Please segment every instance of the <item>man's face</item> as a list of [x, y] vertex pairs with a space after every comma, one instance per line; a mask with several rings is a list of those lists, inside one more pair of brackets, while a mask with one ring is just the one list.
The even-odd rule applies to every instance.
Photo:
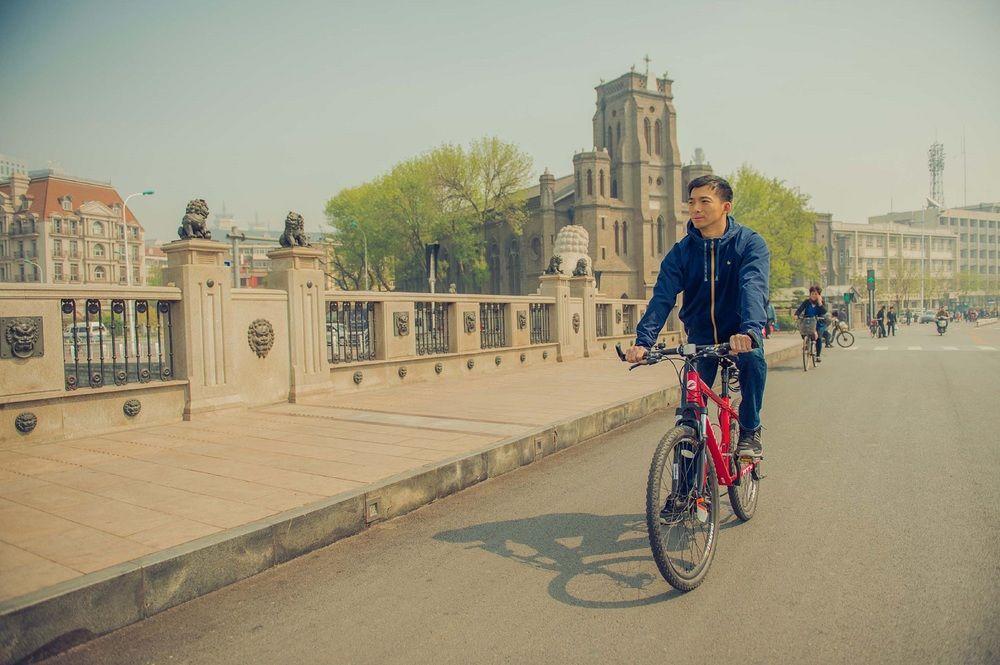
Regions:
[[711, 225], [721, 223], [732, 210], [732, 203], [722, 201], [715, 190], [711, 187], [706, 185], [692, 190], [688, 201], [689, 215], [696, 228], [700, 230]]

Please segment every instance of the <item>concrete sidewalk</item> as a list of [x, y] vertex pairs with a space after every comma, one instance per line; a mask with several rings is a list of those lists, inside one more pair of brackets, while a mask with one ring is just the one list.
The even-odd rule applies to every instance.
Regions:
[[[9, 446], [0, 452], [0, 662], [10, 662], [41, 650], [59, 650], [175, 605], [357, 532], [376, 520], [390, 518], [666, 407], [677, 380], [667, 364], [630, 373], [609, 348], [605, 357], [541, 365], [474, 378], [449, 379], [354, 393], [315, 397], [298, 404], [280, 404], [244, 412], [45, 445]], [[795, 356], [799, 345], [797, 336], [778, 336], [767, 343], [769, 363]]]

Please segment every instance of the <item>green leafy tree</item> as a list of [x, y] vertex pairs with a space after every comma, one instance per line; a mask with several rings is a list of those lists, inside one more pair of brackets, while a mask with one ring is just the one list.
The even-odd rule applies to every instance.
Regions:
[[769, 178], [748, 165], [744, 165], [728, 178], [734, 190], [733, 216], [741, 223], [760, 233], [767, 243], [771, 254], [771, 266], [770, 287], [772, 291], [790, 286], [794, 275], [811, 279], [818, 278], [821, 252], [814, 240], [814, 226], [815, 214], [808, 209], [809, 196], [775, 178]]
[[396, 165], [386, 174], [369, 183], [343, 190], [327, 202], [326, 213], [334, 238], [342, 245], [331, 263], [333, 279], [343, 290], [363, 287], [364, 240], [367, 236], [369, 275], [374, 288], [388, 289], [399, 283], [416, 290], [426, 285], [425, 244], [437, 241], [443, 245], [445, 258], [439, 267], [442, 278], [448, 276], [468, 290], [478, 290], [485, 282], [487, 272], [484, 257], [485, 228], [490, 224], [506, 223], [519, 232], [528, 217], [523, 201], [515, 194], [527, 184], [531, 166], [531, 159], [515, 146], [490, 137], [473, 142], [468, 148], [446, 145]]

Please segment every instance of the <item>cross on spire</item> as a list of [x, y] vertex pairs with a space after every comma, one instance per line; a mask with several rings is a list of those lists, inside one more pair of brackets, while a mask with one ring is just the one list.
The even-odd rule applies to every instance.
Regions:
[[647, 77], [649, 74], [649, 66], [651, 62], [651, 59], [647, 53], [644, 57], [643, 59], [646, 65], [646, 68], [645, 73]]

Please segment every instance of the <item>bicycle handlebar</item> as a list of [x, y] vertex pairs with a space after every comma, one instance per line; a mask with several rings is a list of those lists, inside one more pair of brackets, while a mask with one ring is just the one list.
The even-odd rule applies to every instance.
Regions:
[[[687, 358], [702, 357], [723, 357], [730, 353], [731, 348], [729, 343], [705, 345], [686, 344], [668, 348], [661, 342], [648, 350], [645, 358], [641, 361], [631, 365], [630, 370], [640, 366], [656, 364], [668, 356], [675, 356]], [[615, 345], [616, 352], [621, 361], [626, 362], [625, 354], [620, 343]]]

